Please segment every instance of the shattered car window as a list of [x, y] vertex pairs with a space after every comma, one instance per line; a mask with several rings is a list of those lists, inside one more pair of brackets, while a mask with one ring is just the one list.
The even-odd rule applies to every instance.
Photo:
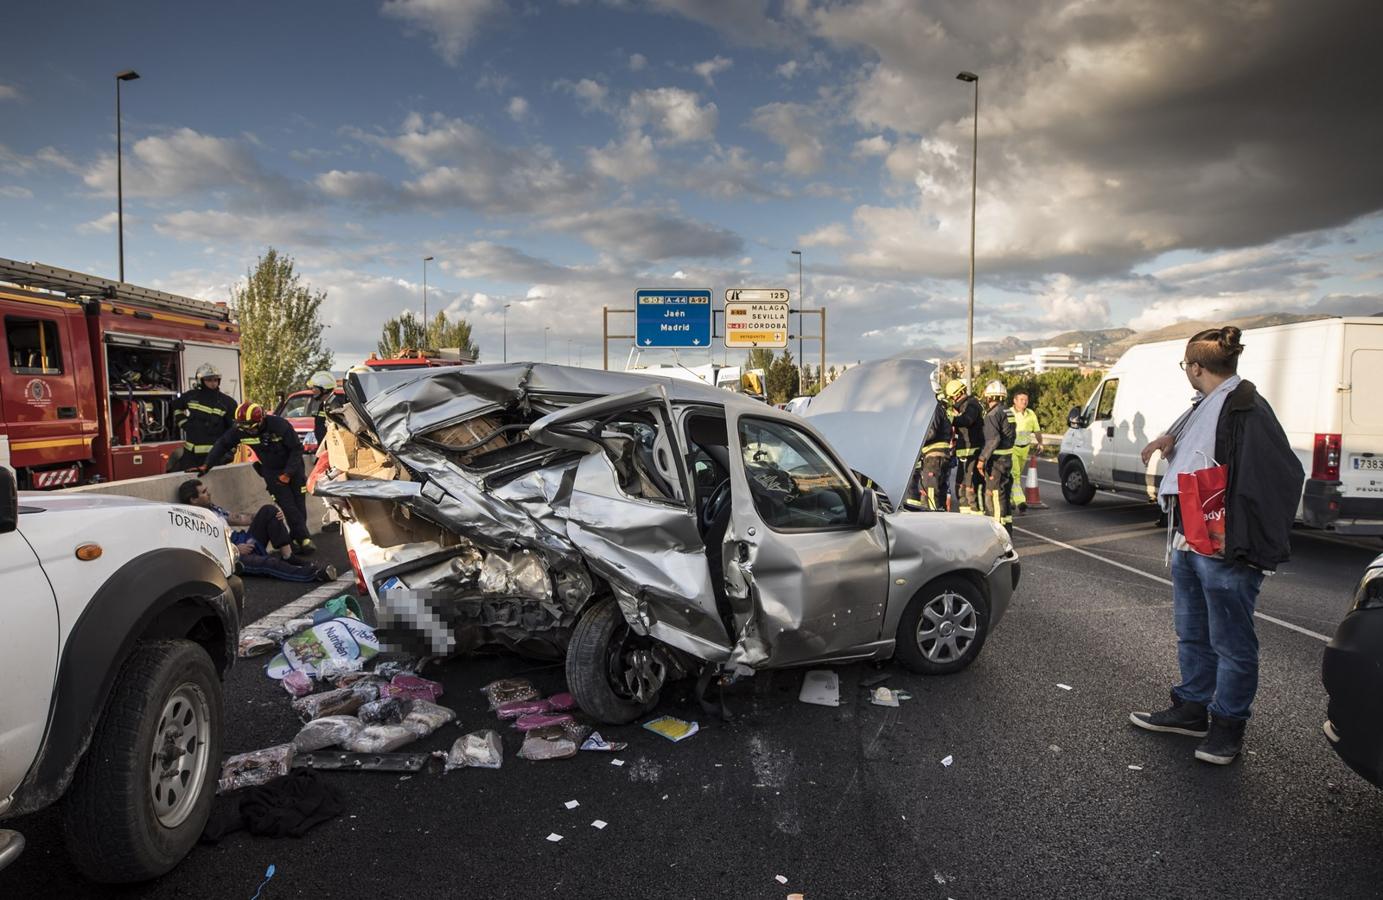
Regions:
[[747, 418], [740, 422], [740, 438], [746, 475], [757, 511], [769, 527], [784, 529], [816, 529], [846, 526], [852, 524], [853, 490], [849, 480], [818, 445], [802, 432], [783, 423]]

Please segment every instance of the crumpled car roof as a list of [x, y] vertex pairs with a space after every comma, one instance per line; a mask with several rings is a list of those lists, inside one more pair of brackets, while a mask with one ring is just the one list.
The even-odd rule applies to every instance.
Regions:
[[896, 506], [900, 505], [936, 404], [932, 380], [936, 365], [917, 358], [895, 357], [862, 363], [848, 369], [813, 399], [803, 414], [852, 468], [872, 478]]

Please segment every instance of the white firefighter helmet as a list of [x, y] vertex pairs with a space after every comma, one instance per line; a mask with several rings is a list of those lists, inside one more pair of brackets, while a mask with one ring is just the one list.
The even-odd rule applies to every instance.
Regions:
[[216, 366], [211, 363], [204, 363], [196, 369], [195, 376], [196, 380], [199, 384], [206, 379], [221, 379], [222, 375]]
[[993, 380], [986, 385], [982, 394], [986, 399], [991, 398], [1003, 399], [1007, 397], [1007, 389], [1000, 380]]
[[307, 386], [321, 390], [333, 390], [336, 386], [336, 380], [330, 372], [323, 370], [315, 373], [307, 380]]

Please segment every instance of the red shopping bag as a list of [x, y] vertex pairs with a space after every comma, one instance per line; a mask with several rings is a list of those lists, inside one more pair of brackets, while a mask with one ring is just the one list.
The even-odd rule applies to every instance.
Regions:
[[1200, 554], [1210, 556], [1223, 555], [1225, 543], [1225, 499], [1228, 477], [1228, 466], [1218, 465], [1178, 475], [1178, 490], [1183, 534], [1190, 548]]

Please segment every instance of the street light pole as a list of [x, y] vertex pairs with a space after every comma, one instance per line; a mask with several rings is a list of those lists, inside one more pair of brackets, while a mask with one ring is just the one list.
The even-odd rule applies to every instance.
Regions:
[[802, 382], [801, 375], [803, 364], [803, 311], [805, 307], [803, 293], [803, 277], [802, 273], [803, 257], [802, 250], [791, 250], [791, 255], [797, 256], [799, 272], [799, 296], [798, 331], [798, 354], [797, 365], [799, 372], [799, 394], [801, 390]]
[[957, 74], [957, 79], [974, 85], [974, 101], [972, 151], [972, 198], [969, 261], [969, 294], [967, 328], [967, 381], [973, 393], [974, 363], [973, 353], [975, 265], [976, 207], [978, 140], [978, 126], [979, 78], [973, 72], [963, 71]]
[[117, 215], [119, 280], [122, 284], [125, 280], [123, 243], [123, 199], [122, 142], [121, 82], [136, 80], [140, 77], [134, 70], [127, 70], [116, 74], [117, 160]]
[[428, 333], [429, 323], [428, 316], [427, 263], [434, 260], [434, 256], [427, 256], [422, 259], [423, 267], [423, 324], [425, 339]]
[[507, 314], [512, 303], [508, 303], [503, 305], [503, 362], [507, 363]]
[[543, 359], [544, 363], [548, 363], [548, 334], [550, 330], [550, 326], [544, 326], [544, 348]]
[[574, 339], [569, 338], [567, 341], [568, 346], [567, 355], [567, 365], [570, 366], [571, 364], [571, 354], [573, 341]]

